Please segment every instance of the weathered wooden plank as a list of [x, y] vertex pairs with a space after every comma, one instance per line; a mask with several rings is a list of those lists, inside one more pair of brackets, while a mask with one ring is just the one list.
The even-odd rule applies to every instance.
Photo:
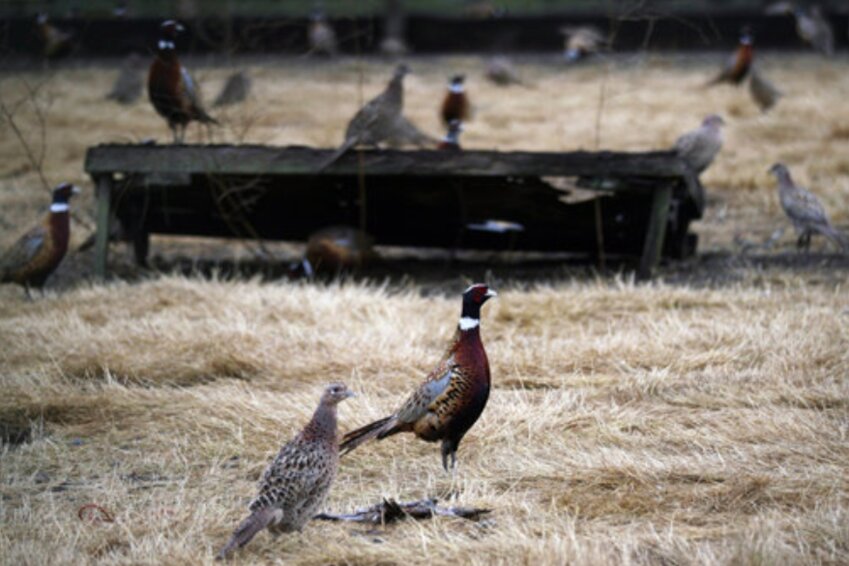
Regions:
[[669, 214], [672, 189], [671, 185], [667, 184], [656, 189], [653, 196], [651, 211], [638, 272], [638, 277], [643, 280], [650, 279], [653, 271], [659, 262], [664, 242]]
[[111, 174], [101, 174], [96, 177], [97, 183], [97, 220], [95, 250], [95, 275], [99, 278], [103, 279], [106, 275], [106, 269], [108, 250], [108, 244], [110, 228], [110, 217], [111, 215], [110, 206], [113, 176]]
[[636, 176], [666, 178], [675, 177], [684, 178], [689, 175], [686, 165], [671, 151], [633, 153], [619, 152], [525, 152], [465, 151], [457, 153], [430, 151], [371, 150], [349, 153], [320, 173], [319, 166], [334, 150], [292, 147], [212, 145], [208, 146], [180, 145], [149, 146], [145, 145], [102, 145], [89, 149], [84, 170], [93, 175], [116, 172], [145, 174], [166, 173], [248, 175], [355, 175], [364, 170], [366, 175], [473, 176], [489, 177], [550, 175], [575, 176]]

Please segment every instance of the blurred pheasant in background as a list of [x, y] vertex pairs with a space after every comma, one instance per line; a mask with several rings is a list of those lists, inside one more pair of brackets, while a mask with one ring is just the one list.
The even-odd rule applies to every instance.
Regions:
[[750, 94], [763, 113], [766, 112], [772, 108], [778, 101], [783, 94], [775, 85], [762, 75], [758, 68], [753, 66], [750, 72], [749, 87]]
[[338, 150], [320, 166], [320, 170], [324, 169], [332, 164], [353, 147], [363, 145], [376, 147], [391, 137], [403, 109], [403, 79], [409, 71], [407, 65], [401, 64], [396, 69], [392, 78], [383, 92], [364, 105], [354, 116], [348, 124], [345, 135], [345, 140]]
[[250, 515], [236, 528], [231, 538], [218, 554], [218, 559], [226, 558], [233, 551], [246, 545], [257, 533], [266, 528], [275, 535], [300, 530], [309, 521], [324, 502], [337, 472], [339, 453], [337, 433], [337, 404], [353, 395], [343, 383], [333, 383], [326, 388], [310, 421], [295, 438], [283, 446], [265, 471], [259, 483], [259, 493], [249, 506]]
[[142, 61], [141, 57], [135, 53], [131, 53], [125, 60], [111, 90], [105, 98], [127, 105], [134, 103], [141, 95], [143, 88]]
[[461, 150], [459, 139], [460, 134], [463, 130], [461, 121], [455, 119], [450, 122], [447, 133], [437, 147], [440, 150], [457, 151]]
[[719, 74], [707, 83], [706, 86], [710, 86], [724, 82], [738, 85], [745, 79], [748, 74], [754, 58], [753, 45], [753, 38], [746, 27], [741, 34], [736, 51], [729, 59]]
[[447, 91], [443, 99], [440, 109], [440, 116], [444, 124], [448, 126], [453, 120], [468, 121], [470, 114], [470, 105], [468, 97], [465, 91], [464, 82], [465, 78], [464, 75], [455, 75], [450, 80]]
[[360, 268], [377, 259], [377, 254], [374, 250], [374, 239], [357, 228], [346, 226], [331, 226], [322, 229], [310, 235], [306, 247], [305, 258], [309, 263], [311, 272], [323, 271], [336, 271]]
[[38, 226], [31, 229], [15, 242], [0, 258], [0, 283], [15, 283], [24, 286], [28, 297], [30, 287], [42, 289], [47, 279], [55, 270], [65, 256], [70, 238], [70, 222], [69, 199], [80, 191], [69, 183], [62, 183], [52, 190], [52, 202], [49, 212]]
[[834, 34], [830, 23], [823, 15], [819, 5], [813, 5], [807, 13], [802, 9], [797, 7], [793, 10], [793, 14], [796, 20], [796, 28], [798, 36], [808, 43], [818, 51], [827, 56], [834, 55]]
[[606, 39], [599, 29], [591, 26], [566, 26], [559, 29], [560, 33], [564, 35], [564, 58], [570, 62], [576, 62], [599, 52], [606, 43]]
[[346, 434], [341, 445], [343, 455], [369, 440], [385, 438], [401, 432], [413, 432], [418, 438], [430, 442], [441, 441], [442, 466], [448, 472], [450, 459], [452, 470], [456, 465], [456, 454], [460, 441], [481, 415], [488, 400], [490, 388], [490, 371], [487, 357], [480, 336], [480, 309], [485, 302], [497, 294], [486, 285], [476, 284], [469, 287], [463, 294], [461, 317], [452, 340], [438, 364], [426, 379], [398, 410], [391, 415]]
[[182, 143], [187, 125], [192, 121], [210, 124], [219, 124], [216, 120], [207, 114], [201, 103], [199, 89], [189, 72], [180, 63], [177, 57], [175, 41], [179, 32], [183, 31], [183, 26], [174, 20], [167, 20], [160, 25], [161, 34], [157, 46], [155, 58], [149, 69], [147, 85], [149, 98], [156, 111], [165, 118], [173, 134], [175, 143]]
[[716, 114], [707, 115], [699, 127], [683, 134], [676, 140], [673, 149], [697, 175], [701, 173], [708, 168], [722, 148], [723, 140], [721, 128], [724, 123], [722, 117]]
[[797, 247], [806, 250], [810, 248], [811, 235], [818, 233], [829, 239], [843, 252], [849, 252], [849, 237], [832, 226], [820, 201], [812, 192], [795, 184], [787, 167], [781, 163], [776, 163], [769, 170], [777, 179], [780, 200], [783, 210], [791, 221], [798, 236]]
[[47, 59], [56, 59], [66, 56], [72, 52], [74, 47], [74, 34], [61, 30], [49, 22], [48, 16], [44, 13], [39, 13], [36, 19], [36, 24], [38, 33], [42, 46], [42, 54]]
[[310, 49], [310, 53], [317, 55], [334, 56], [337, 52], [337, 40], [335, 32], [328, 22], [324, 13], [320, 12], [312, 13], [308, 34]]
[[510, 60], [503, 56], [497, 56], [490, 59], [487, 63], [485, 74], [490, 81], [499, 86], [508, 86], [514, 84], [524, 84], [519, 76]]
[[246, 71], [235, 71], [228, 79], [213, 103], [213, 107], [217, 107], [235, 104], [242, 102], [246, 99], [250, 91], [251, 85], [251, 80]]

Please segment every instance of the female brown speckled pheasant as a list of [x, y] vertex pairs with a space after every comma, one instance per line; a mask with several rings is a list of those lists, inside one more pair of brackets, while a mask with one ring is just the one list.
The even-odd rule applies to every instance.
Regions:
[[265, 471], [260, 482], [259, 493], [249, 506], [250, 514], [236, 529], [228, 542], [218, 555], [219, 559], [227, 557], [233, 550], [245, 546], [257, 533], [266, 528], [274, 534], [298, 531], [311, 519], [322, 504], [329, 491], [338, 467], [337, 404], [354, 395], [344, 384], [334, 383], [327, 387], [311, 420], [297, 436], [283, 447]]
[[398, 410], [391, 415], [346, 434], [340, 447], [343, 455], [370, 439], [382, 439], [400, 432], [413, 432], [418, 438], [430, 442], [441, 441], [441, 449], [443, 466], [447, 472], [449, 456], [452, 469], [456, 464], [456, 454], [460, 441], [480, 416], [487, 402], [490, 389], [490, 370], [486, 354], [480, 336], [480, 310], [482, 305], [497, 294], [482, 283], [470, 286], [463, 294], [462, 312], [456, 332], [448, 348], [437, 366], [419, 387]]

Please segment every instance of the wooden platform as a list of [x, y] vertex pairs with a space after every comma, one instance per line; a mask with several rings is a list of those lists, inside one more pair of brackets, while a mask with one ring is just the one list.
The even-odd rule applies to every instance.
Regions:
[[[145, 261], [150, 233], [303, 241], [314, 231], [332, 225], [364, 226], [380, 245], [466, 249], [503, 249], [570, 252], [594, 257], [598, 255], [639, 257], [639, 275], [647, 278], [662, 255], [680, 259], [695, 252], [696, 236], [687, 232], [691, 221], [701, 217], [704, 204], [703, 188], [681, 160], [671, 152], [627, 153], [601, 152], [560, 153], [467, 151], [458, 153], [431, 151], [359, 151], [350, 153], [322, 172], [319, 165], [333, 152], [302, 147], [149, 145], [102, 145], [88, 149], [85, 170], [96, 180], [98, 195], [97, 273], [104, 275], [110, 222], [117, 217], [125, 237], [134, 241], [138, 261]], [[490, 219], [520, 224], [523, 229], [508, 236], [474, 229]], [[584, 200], [572, 202], [578, 193]]]

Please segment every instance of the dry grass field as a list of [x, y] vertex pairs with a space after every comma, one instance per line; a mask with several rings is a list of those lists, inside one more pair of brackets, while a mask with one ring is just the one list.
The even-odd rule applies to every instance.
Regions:
[[[274, 538], [263, 532], [236, 561], [309, 564], [849, 564], [849, 312], [846, 269], [826, 270], [822, 253], [799, 267], [764, 269], [749, 266], [734, 283], [694, 287], [660, 281], [639, 286], [624, 276], [516, 281], [507, 267], [495, 267], [488, 278], [501, 295], [483, 309], [482, 333], [492, 367], [494, 389], [485, 413], [460, 446], [457, 484], [441, 468], [438, 447], [403, 436], [362, 447], [344, 459], [326, 508], [341, 513], [390, 497], [405, 500], [436, 496], [457, 504], [493, 509], [481, 523], [445, 518], [378, 529], [313, 521], [301, 534]], [[0, 564], [208, 564], [243, 514], [267, 459], [309, 418], [325, 383], [340, 379], [360, 394], [340, 406], [340, 427], [347, 430], [390, 412], [434, 364], [459, 315], [459, 295], [467, 281], [461, 273], [437, 284], [354, 282], [311, 285], [159, 276], [98, 286], [84, 281], [29, 302], [15, 286], [0, 287], [0, 426], [7, 441], [0, 450]], [[849, 59], [766, 55], [762, 68], [787, 94], [772, 114], [761, 115], [742, 89], [698, 89], [721, 57], [638, 57], [568, 70], [549, 61], [518, 61], [529, 88], [498, 89], [483, 82], [481, 60], [469, 58], [412, 59], [406, 113], [423, 128], [437, 134], [434, 103], [449, 72], [466, 71], [478, 113], [464, 135], [467, 147], [548, 150], [665, 147], [709, 112], [720, 111], [728, 120], [726, 148], [703, 179], [711, 197], [706, 219], [696, 226], [704, 250], [733, 254], [736, 232], [762, 239], [784, 223], [767, 167], [779, 159], [820, 195], [837, 225], [849, 226]], [[332, 63], [285, 59], [251, 62], [256, 91], [248, 104], [227, 111], [214, 140], [334, 146], [359, 101], [380, 89], [390, 71], [385, 63], [348, 60]], [[168, 130], [144, 100], [126, 109], [101, 100], [116, 70], [83, 65], [52, 71], [0, 75], [0, 96], [7, 105], [25, 96], [24, 80], [41, 86], [36, 102], [47, 112], [45, 175], [50, 183], [73, 180], [86, 190], [77, 207], [83, 218], [92, 216], [91, 185], [81, 172], [85, 148], [98, 142], [166, 138]], [[12, 242], [48, 199], [8, 122], [0, 123], [0, 248]], [[193, 66], [210, 99], [229, 70], [197, 60]], [[40, 147], [36, 116], [25, 102], [15, 118], [36, 151]], [[99, 504], [112, 515], [112, 522], [77, 516], [82, 505]], [[789, 229], [773, 254], [795, 255]], [[74, 225], [76, 243], [88, 236], [83, 226]]]

